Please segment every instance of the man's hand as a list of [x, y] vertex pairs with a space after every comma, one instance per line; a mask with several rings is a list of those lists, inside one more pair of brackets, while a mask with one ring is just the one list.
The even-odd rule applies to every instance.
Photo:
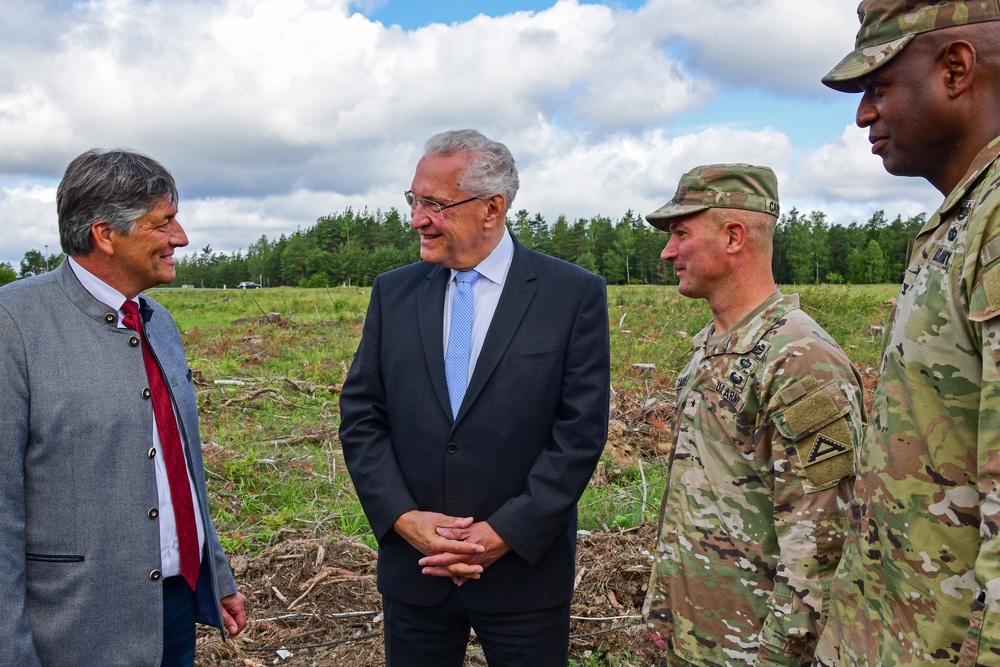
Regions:
[[460, 525], [438, 526], [436, 532], [440, 537], [481, 546], [482, 550], [476, 553], [454, 552], [445, 552], [429, 555], [419, 561], [424, 573], [433, 576], [450, 576], [457, 585], [461, 585], [469, 579], [478, 579], [483, 571], [501, 557], [510, 551], [510, 547], [492, 528], [486, 521]]
[[238, 592], [234, 594], [221, 599], [221, 605], [223, 624], [226, 630], [226, 635], [228, 639], [236, 636], [243, 630], [246, 625], [247, 621], [244, 608], [246, 600], [245, 596]]
[[482, 553], [486, 548], [477, 544], [439, 534], [438, 529], [451, 530], [459, 530], [471, 526], [474, 520], [470, 517], [462, 518], [431, 512], [412, 510], [400, 516], [393, 524], [394, 530], [416, 549], [426, 556], [445, 553], [462, 554], [473, 554]]

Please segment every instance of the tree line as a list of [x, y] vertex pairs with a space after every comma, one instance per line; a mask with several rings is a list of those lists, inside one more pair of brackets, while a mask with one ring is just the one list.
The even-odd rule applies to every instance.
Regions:
[[[233, 287], [242, 281], [254, 281], [266, 286], [324, 287], [343, 284], [369, 286], [378, 274], [419, 259], [419, 239], [399, 210], [348, 210], [319, 218], [314, 226], [272, 239], [262, 236], [244, 250], [228, 253], [213, 251], [210, 245], [178, 258], [174, 286]], [[780, 217], [775, 231], [773, 261], [774, 277], [779, 284], [864, 284], [901, 282], [912, 241], [926, 220], [924, 214], [889, 221], [880, 209], [864, 223], [853, 222], [846, 226], [829, 224], [823, 212], [802, 213], [794, 209]], [[561, 215], [553, 223], [520, 209], [508, 220], [512, 233], [526, 246], [576, 264], [601, 276], [610, 284], [677, 284], [672, 266], [659, 258], [668, 235], [649, 226], [642, 217], [630, 210], [618, 219], [600, 216], [572, 221]], [[49, 270], [62, 262], [62, 254], [46, 256], [36, 250], [27, 251], [17, 274], [10, 264], [0, 264], [0, 284]]]

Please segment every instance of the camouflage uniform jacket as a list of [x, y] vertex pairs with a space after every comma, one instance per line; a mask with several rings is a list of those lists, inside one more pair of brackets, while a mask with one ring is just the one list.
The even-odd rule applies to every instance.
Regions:
[[798, 296], [775, 294], [729, 332], [714, 337], [711, 323], [694, 338], [695, 353], [679, 377], [669, 473], [661, 507], [656, 554], [644, 610], [649, 629], [662, 637], [675, 657], [697, 665], [788, 665], [809, 664], [847, 527], [846, 508], [854, 472], [854, 445], [860, 442], [864, 419], [860, 378], [840, 347], [798, 306]]
[[826, 664], [859, 665], [1000, 664], [1000, 386], [1000, 166], [998, 137], [978, 155], [968, 173], [918, 234], [907, 271], [887, 329], [872, 423], [860, 452], [859, 471], [852, 513], [852, 531], [836, 581], [830, 622], [818, 653]]

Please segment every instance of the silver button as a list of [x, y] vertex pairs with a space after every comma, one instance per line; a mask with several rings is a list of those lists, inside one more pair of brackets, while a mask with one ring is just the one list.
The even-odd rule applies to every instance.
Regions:
[[117, 319], [117, 315], [114, 313], [109, 312], [105, 315], [105, 319], [107, 323], [115, 323]]
[[148, 458], [152, 459], [153, 458], [155, 457], [156, 453], [156, 447], [152, 447], [148, 450], [147, 454]]
[[152, 508], [148, 510], [147, 515], [149, 519], [156, 519], [158, 516], [158, 508]]
[[151, 397], [151, 393], [149, 388], [143, 388], [141, 392], [141, 395], [143, 399], [148, 399]]
[[132, 336], [129, 338], [129, 342], [130, 346], [135, 347], [139, 345], [140, 341], [138, 337], [136, 336]]
[[162, 578], [162, 574], [160, 570], [155, 569], [150, 572], [149, 577], [150, 581], [158, 581]]

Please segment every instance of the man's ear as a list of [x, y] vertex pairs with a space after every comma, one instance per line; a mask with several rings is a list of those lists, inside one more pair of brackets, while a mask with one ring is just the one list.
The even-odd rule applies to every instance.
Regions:
[[497, 224], [503, 224], [506, 209], [504, 195], [496, 194], [485, 200], [487, 206], [487, 210], [485, 223], [487, 228], [491, 228]]
[[114, 255], [114, 250], [116, 237], [120, 235], [105, 221], [97, 221], [92, 224], [90, 231], [91, 244], [93, 250], [97, 250], [106, 255]]
[[975, 75], [977, 60], [974, 46], [968, 42], [960, 40], [949, 43], [939, 61], [944, 80], [944, 84], [950, 98], [954, 99], [966, 92], [972, 85]]
[[726, 250], [727, 254], [735, 254], [743, 250], [747, 243], [748, 239], [748, 235], [746, 227], [742, 221], [735, 219], [731, 219], [724, 223], [723, 228], [726, 235]]

